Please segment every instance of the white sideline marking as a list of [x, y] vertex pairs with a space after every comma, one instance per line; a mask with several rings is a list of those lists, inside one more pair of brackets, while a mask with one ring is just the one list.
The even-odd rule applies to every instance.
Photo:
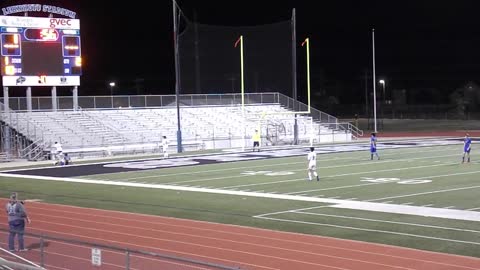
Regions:
[[476, 208], [465, 209], [468, 211], [471, 211], [480, 210], [480, 207]]
[[467, 229], [463, 229], [447, 227], [431, 225], [413, 223], [403, 222], [387, 221], [389, 220], [374, 219], [355, 217], [349, 216], [335, 215], [316, 213], [300, 211], [290, 211], [296, 213], [303, 214], [321, 216], [333, 217], [337, 218], [350, 219], [356, 220], [369, 221], [381, 223], [397, 224], [402, 225], [408, 225], [420, 227], [424, 227], [438, 229], [450, 230], [454, 231], [467, 232], [476, 233], [480, 233], [480, 231]]
[[391, 213], [412, 215], [430, 217], [453, 219], [463, 220], [470, 221], [480, 221], [480, 212], [462, 210], [441, 208], [436, 208], [416, 206], [404, 205], [387, 204], [379, 203], [369, 204], [372, 202], [364, 202], [346, 201], [339, 204], [329, 206], [331, 207], [345, 209], [361, 210], [378, 212]]
[[432, 237], [428, 236], [411, 234], [407, 233], [402, 233], [393, 231], [379, 230], [360, 228], [347, 226], [343, 226], [323, 223], [308, 222], [295, 220], [283, 219], [267, 217], [263, 217], [257, 216], [258, 218], [270, 220], [287, 222], [303, 224], [311, 225], [324, 226], [339, 228], [371, 232], [378, 233], [382, 233], [398, 235], [413, 237], [444, 241], [476, 245], [480, 245], [480, 243], [476, 242], [464, 241], [452, 239], [444, 238]]
[[473, 186], [469, 187], [466, 187], [449, 189], [433, 191], [424, 192], [411, 194], [394, 196], [376, 199], [371, 199], [366, 201], [368, 202], [383, 201], [383, 200], [390, 199], [401, 198], [414, 196], [425, 195], [430, 194], [447, 192], [454, 191], [469, 189], [471, 189], [480, 188], [480, 186]]
[[[367, 202], [352, 201], [304, 196], [281, 194], [275, 194], [259, 192], [251, 192], [201, 188], [195, 187], [175, 186], [159, 184], [148, 184], [125, 182], [68, 178], [37, 176], [0, 173], [0, 176], [6, 177], [43, 180], [52, 181], [105, 185], [149, 188], [170, 190], [198, 192], [227, 195], [233, 195], [249, 197], [265, 198], [298, 201], [326, 203], [331, 203], [330, 207], [348, 209], [372, 211], [403, 214], [432, 217], [474, 221], [480, 221], [480, 212], [462, 210], [448, 209], [443, 209], [415, 206], [385, 204], [367, 201]], [[464, 189], [480, 188], [480, 186], [469, 187], [438, 191], [441, 192], [454, 191]]]

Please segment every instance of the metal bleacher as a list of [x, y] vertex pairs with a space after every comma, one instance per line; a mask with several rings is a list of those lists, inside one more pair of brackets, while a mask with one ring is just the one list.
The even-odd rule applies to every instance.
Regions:
[[[86, 155], [112, 154], [114, 152], [152, 152], [158, 150], [162, 135], [170, 139], [172, 150], [176, 144], [177, 120], [177, 108], [172, 104], [170, 96], [167, 104], [162, 104], [162, 96], [158, 105], [158, 96], [132, 96], [109, 97], [112, 105], [102, 107], [90, 106], [85, 100], [81, 109], [73, 110], [44, 110], [40, 108], [29, 111], [21, 110], [24, 108], [13, 108], [8, 116], [3, 115], [2, 120], [48, 152], [56, 140], [63, 145], [65, 151], [73, 154]], [[254, 130], [260, 126], [264, 144], [292, 143], [294, 122], [297, 122], [300, 141], [314, 143], [333, 141], [348, 141], [355, 137], [355, 129], [349, 125], [339, 124], [337, 118], [313, 109], [310, 115], [296, 115], [291, 112], [305, 109], [305, 105], [278, 93], [261, 93], [248, 95], [244, 107], [239, 104], [239, 96], [217, 95], [215, 99], [208, 95], [183, 97], [180, 117], [183, 145], [191, 150], [239, 147], [247, 141]], [[143, 98], [145, 102], [133, 107], [130, 102], [131, 97], [137, 101]], [[105, 97], [90, 97], [94, 104], [106, 104], [95, 100]], [[154, 106], [148, 105], [153, 97], [156, 101]], [[24, 104], [24, 102], [10, 102], [10, 104]], [[66, 97], [59, 97], [60, 104]], [[209, 104], [209, 100], [215, 101], [215, 105]], [[35, 102], [40, 105], [46, 102]]]

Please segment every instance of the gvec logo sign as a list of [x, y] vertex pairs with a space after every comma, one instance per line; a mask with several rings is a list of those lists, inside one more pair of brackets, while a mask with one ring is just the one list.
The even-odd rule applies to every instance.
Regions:
[[56, 18], [52, 18], [51, 20], [50, 18], [50, 28], [55, 28], [59, 26], [71, 26], [71, 19]]

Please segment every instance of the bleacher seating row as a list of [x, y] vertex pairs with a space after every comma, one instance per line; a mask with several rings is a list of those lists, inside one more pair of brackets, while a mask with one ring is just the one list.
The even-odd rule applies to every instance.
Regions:
[[[152, 151], [157, 148], [163, 135], [168, 137], [173, 150], [176, 144], [177, 122], [177, 112], [176, 107], [162, 107], [158, 108], [130, 109], [128, 108], [101, 110], [30, 112], [17, 113], [21, 117], [30, 121], [19, 121], [17, 129], [24, 134], [28, 134], [32, 141], [42, 141], [47, 145], [52, 145], [55, 141], [59, 141], [67, 149], [79, 151], [79, 149], [95, 149], [91, 151], [102, 149], [126, 149], [126, 145], [138, 145], [143, 151], [147, 148]], [[294, 113], [289, 115], [289, 111], [278, 104], [246, 105], [243, 112], [241, 106], [215, 106], [181, 107], [181, 122], [182, 138], [185, 144], [197, 149], [233, 147], [243, 143], [243, 136], [249, 137], [257, 127], [261, 127], [261, 132], [265, 139], [263, 143], [268, 144], [274, 136], [277, 140], [282, 136], [287, 139], [293, 136]], [[298, 116], [299, 136], [310, 137], [311, 133], [317, 134], [329, 132], [329, 128], [317, 123], [312, 124], [307, 116]]]

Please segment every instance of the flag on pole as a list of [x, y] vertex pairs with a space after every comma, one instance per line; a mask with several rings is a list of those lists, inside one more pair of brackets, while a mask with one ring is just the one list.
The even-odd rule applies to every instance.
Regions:
[[307, 42], [308, 38], [307, 38], [302, 42], [301, 46], [303, 47], [306, 42]]
[[242, 37], [243, 36], [240, 36], [235, 43], [234, 47], [236, 48]]

